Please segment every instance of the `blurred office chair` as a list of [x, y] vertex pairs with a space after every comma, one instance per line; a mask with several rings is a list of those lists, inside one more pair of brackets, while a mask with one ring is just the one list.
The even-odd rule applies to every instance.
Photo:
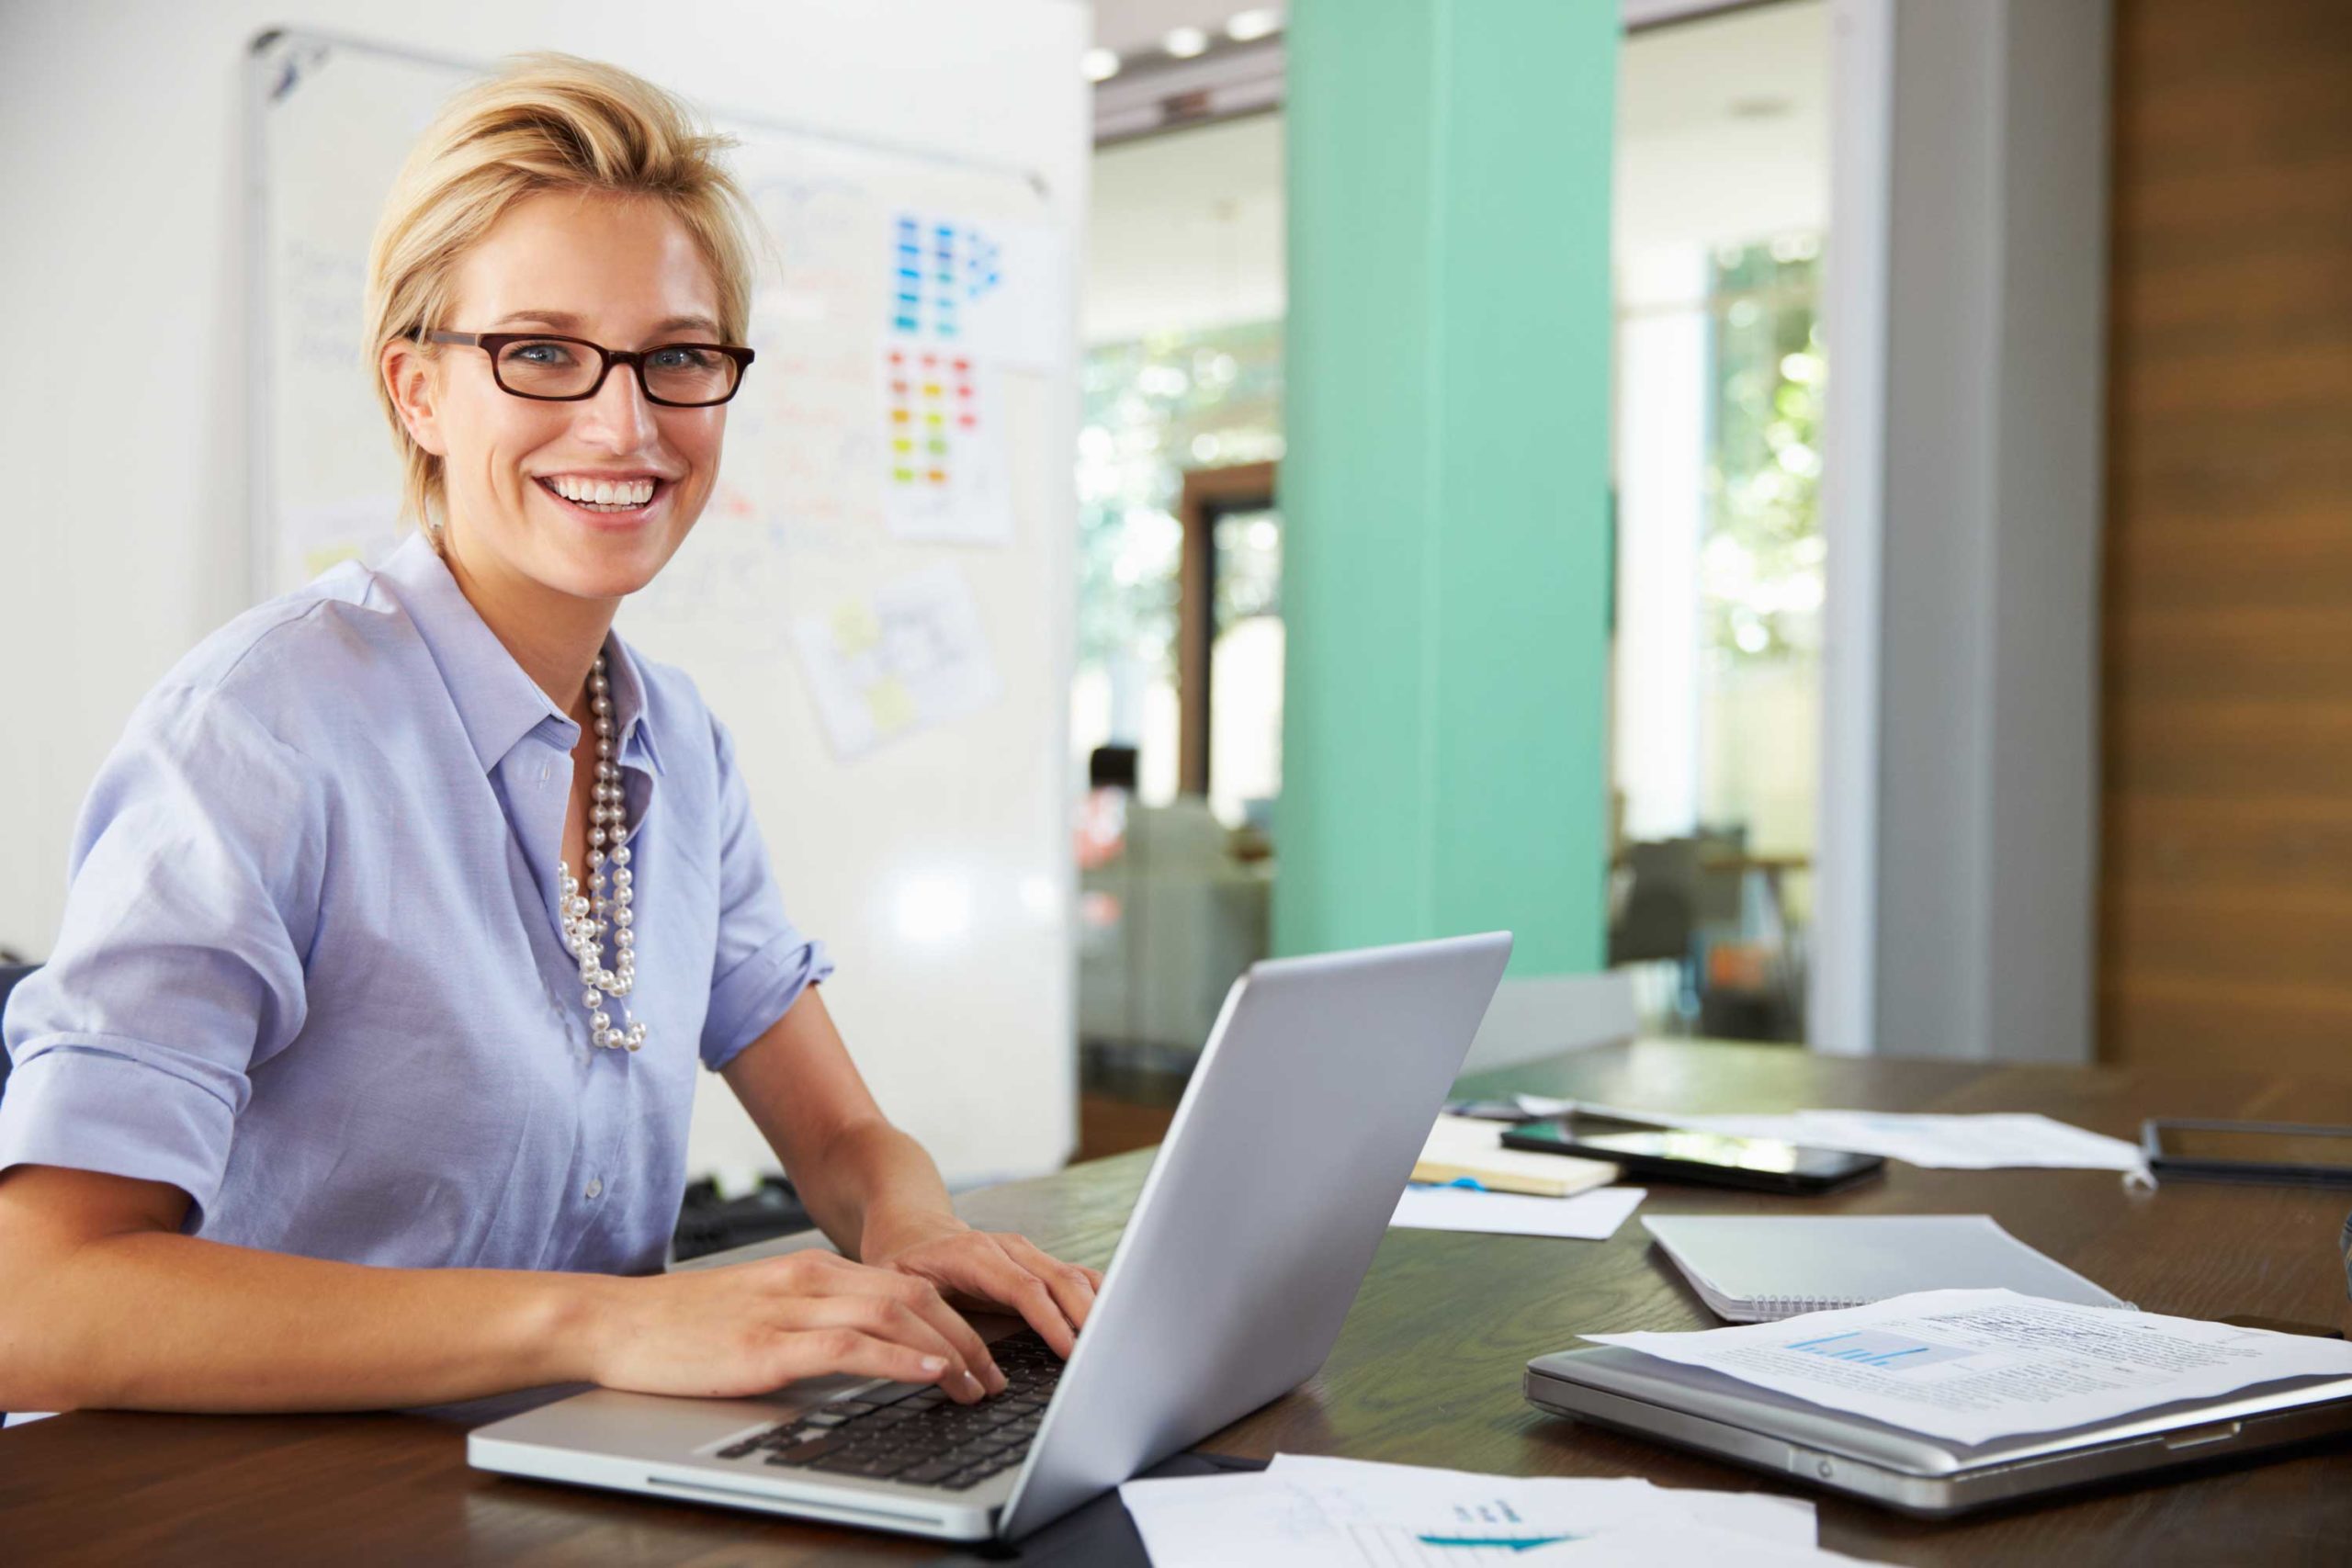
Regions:
[[1689, 839], [1629, 845], [1625, 853], [1631, 880], [1608, 933], [1608, 957], [1612, 968], [1636, 962], [1687, 962], [1696, 924], [1691, 886], [1692, 869], [1673, 863], [1690, 858], [1694, 845]]

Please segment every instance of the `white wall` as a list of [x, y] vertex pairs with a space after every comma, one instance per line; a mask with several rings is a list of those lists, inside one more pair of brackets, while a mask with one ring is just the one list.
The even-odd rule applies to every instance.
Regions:
[[352, 0], [240, 0], [100, 6], [19, 0], [0, 8], [0, 51], [11, 79], [0, 100], [1, 296], [12, 300], [10, 373], [0, 377], [0, 464], [14, 490], [0, 536], [0, 664], [10, 675], [0, 815], [12, 828], [0, 860], [0, 944], [43, 957], [59, 929], [72, 825], [92, 775], [139, 698], [183, 652], [247, 604], [244, 63], [249, 39], [266, 26], [307, 28], [472, 60], [548, 47], [623, 63], [715, 107], [1042, 171], [1065, 215], [1082, 212], [1088, 173], [1087, 94], [1074, 66], [1089, 21], [1077, 0], [709, 0], [657, 8], [624, 0], [412, 0], [397, 7]]
[[1088, 345], [1131, 341], [1157, 333], [1193, 331], [1282, 318], [1285, 303], [1283, 118], [1268, 114], [1118, 144], [1095, 154], [1088, 220], [1088, 262], [1081, 304], [1081, 340]]

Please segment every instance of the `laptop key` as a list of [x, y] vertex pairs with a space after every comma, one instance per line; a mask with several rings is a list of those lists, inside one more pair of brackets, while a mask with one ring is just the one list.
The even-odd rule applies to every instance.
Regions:
[[806, 1465], [834, 1452], [841, 1446], [833, 1437], [827, 1435], [811, 1438], [768, 1455], [767, 1463], [783, 1465]]
[[929, 1391], [937, 1391], [938, 1384], [929, 1383], [894, 1382], [865, 1391], [858, 1396], [860, 1401], [876, 1406], [895, 1404]]
[[836, 1427], [852, 1419], [852, 1416], [834, 1409], [821, 1409], [801, 1417], [802, 1425], [821, 1427]]
[[988, 1472], [979, 1466], [970, 1466], [955, 1472], [934, 1483], [952, 1490], [964, 1490], [986, 1478]]

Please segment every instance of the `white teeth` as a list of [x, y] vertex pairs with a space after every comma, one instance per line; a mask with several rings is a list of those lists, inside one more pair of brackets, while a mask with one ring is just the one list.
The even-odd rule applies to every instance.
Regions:
[[561, 497], [583, 506], [626, 510], [645, 504], [652, 498], [657, 483], [653, 479], [600, 480], [570, 474], [549, 477], [546, 482]]

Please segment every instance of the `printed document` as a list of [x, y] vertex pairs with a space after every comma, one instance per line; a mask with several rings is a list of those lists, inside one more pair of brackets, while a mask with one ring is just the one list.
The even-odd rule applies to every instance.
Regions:
[[1411, 1466], [1284, 1454], [1262, 1472], [1127, 1482], [1119, 1490], [1155, 1568], [1396, 1568], [1527, 1562], [1535, 1549], [1606, 1535], [1698, 1525], [1756, 1547], [1759, 1562], [1779, 1562], [1763, 1549], [1810, 1550], [1816, 1539], [1814, 1508], [1804, 1501], [1758, 1494], [1659, 1488], [1645, 1481], [1506, 1477]]
[[1634, 1332], [1586, 1337], [1728, 1376], [1765, 1389], [1914, 1432], [1970, 1445], [2104, 1422], [2178, 1401], [2212, 1399], [2259, 1384], [2301, 1378], [2352, 1377], [2352, 1343], [2188, 1319], [2052, 1302], [1997, 1289], [1915, 1292], [1875, 1303], [1753, 1325], [1686, 1333]]

